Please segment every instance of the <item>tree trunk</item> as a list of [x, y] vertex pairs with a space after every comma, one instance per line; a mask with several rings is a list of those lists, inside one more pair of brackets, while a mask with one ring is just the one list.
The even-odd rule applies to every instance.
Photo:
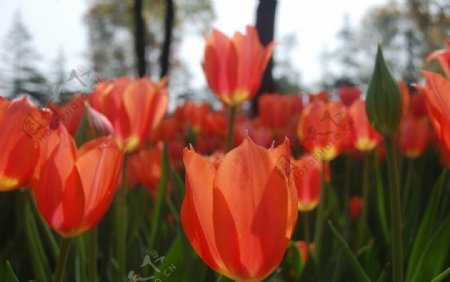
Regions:
[[[277, 0], [259, 0], [259, 4], [257, 9], [256, 20], [256, 28], [260, 37], [262, 44], [266, 46], [267, 45], [274, 40], [275, 16], [276, 12]], [[264, 73], [260, 88], [254, 98], [252, 102], [252, 113], [257, 116], [258, 112], [258, 101], [261, 94], [265, 92], [273, 92], [277, 89], [274, 81], [272, 72], [273, 66], [273, 59], [271, 58]]]
[[135, 48], [137, 63], [137, 71], [139, 77], [144, 77], [146, 74], [145, 45], [145, 38], [144, 29], [145, 25], [142, 13], [143, 8], [142, 7], [142, 0], [135, 0], [134, 10], [135, 30]]
[[170, 51], [172, 39], [172, 34], [173, 26], [175, 11], [174, 4], [173, 0], [166, 0], [166, 4], [165, 25], [165, 35], [164, 39], [163, 48], [160, 59], [160, 68], [161, 66], [160, 75], [160, 79], [168, 75], [170, 64]]

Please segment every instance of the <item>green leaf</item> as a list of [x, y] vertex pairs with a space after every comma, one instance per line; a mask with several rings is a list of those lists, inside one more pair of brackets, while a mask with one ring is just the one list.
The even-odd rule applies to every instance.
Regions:
[[450, 239], [450, 215], [445, 222], [439, 227], [432, 237], [429, 238], [427, 246], [422, 251], [420, 259], [412, 275], [411, 282], [415, 282], [428, 281], [442, 270], [443, 267], [449, 252], [450, 242], [449, 237]]
[[365, 272], [360, 263], [356, 257], [351, 250], [347, 243], [330, 221], [328, 223], [339, 244], [340, 244], [348, 258], [351, 265], [358, 279], [358, 281], [371, 281]]
[[163, 204], [165, 197], [168, 180], [169, 164], [169, 159], [167, 145], [165, 144], [164, 146], [161, 163], [161, 176], [160, 181], [158, 185], [158, 194], [156, 202], [154, 207], [153, 214], [151, 221], [151, 226], [150, 237], [148, 245], [148, 249], [153, 249], [157, 234], [161, 217], [162, 204]]
[[0, 277], [2, 277], [2, 281], [7, 282], [19, 282], [9, 262], [10, 261], [5, 261], [4, 263], [0, 264]]
[[434, 278], [431, 282], [437, 282], [444, 281], [442, 280], [446, 278], [446, 277], [450, 275], [450, 268], [447, 268], [446, 270]]
[[426, 210], [415, 238], [413, 245], [412, 250], [409, 256], [408, 267], [406, 276], [406, 280], [409, 281], [412, 279], [414, 273], [418, 267], [418, 264], [422, 256], [423, 251], [427, 245], [435, 230], [436, 222], [439, 206], [439, 202], [441, 198], [441, 194], [445, 183], [447, 174], [446, 170], [444, 170], [434, 188], [431, 196]]

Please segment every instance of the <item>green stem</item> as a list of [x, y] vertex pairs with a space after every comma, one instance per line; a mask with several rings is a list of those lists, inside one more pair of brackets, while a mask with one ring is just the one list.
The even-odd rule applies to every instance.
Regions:
[[227, 135], [225, 151], [227, 152], [231, 150], [233, 145], [234, 133], [234, 127], [236, 116], [237, 111], [237, 107], [236, 106], [232, 106], [229, 108], [228, 123], [228, 131]]
[[403, 282], [403, 253], [402, 230], [402, 219], [401, 210], [400, 191], [400, 187], [398, 167], [395, 143], [394, 139], [391, 137], [385, 137], [387, 156], [388, 166], [389, 189], [390, 197], [390, 203], [391, 225], [390, 227], [391, 231], [392, 257], [393, 265], [393, 282]]
[[358, 233], [357, 244], [357, 248], [361, 247], [364, 243], [364, 235], [365, 229], [367, 222], [368, 204], [369, 195], [369, 182], [368, 184], [369, 169], [370, 155], [367, 153], [365, 153], [363, 159], [362, 192], [363, 201], [363, 205], [361, 213], [361, 216], [359, 220]]
[[319, 272], [321, 268], [322, 256], [322, 247], [323, 231], [325, 212], [325, 199], [327, 184], [325, 177], [325, 168], [326, 164], [323, 160], [323, 167], [321, 175], [321, 183], [320, 200], [318, 208], [318, 213], [316, 219], [314, 237], [315, 249], [314, 253], [316, 260]]
[[72, 238], [63, 238], [61, 242], [60, 251], [58, 260], [55, 272], [55, 277], [54, 281], [56, 282], [60, 282], [64, 281], [64, 274], [66, 266], [66, 263], [71, 244]]
[[40, 238], [35, 218], [34, 218], [31, 206], [33, 205], [32, 201], [33, 201], [31, 193], [28, 191], [21, 191], [22, 197], [20, 197], [22, 201], [23, 205], [23, 211], [25, 215], [25, 222], [24, 226], [25, 235], [30, 254], [31, 254], [31, 260], [33, 271], [37, 281], [46, 281], [51, 276], [51, 272], [41, 239]]
[[303, 223], [304, 239], [306, 243], [307, 246], [309, 246], [310, 241], [311, 243], [310, 232], [310, 212], [304, 212], [302, 215], [304, 216], [300, 217], [303, 219]]
[[27, 197], [28, 197], [31, 209], [32, 212], [43, 232], [46, 239], [49, 244], [50, 251], [55, 261], [58, 257], [58, 245], [54, 236], [47, 223], [45, 222], [37, 208], [36, 203], [33, 196], [30, 187]]
[[88, 276], [88, 281], [93, 282], [97, 281], [97, 255], [98, 247], [97, 243], [98, 239], [98, 231], [97, 227], [94, 227], [89, 233], [89, 255]]
[[[410, 187], [412, 186], [412, 182], [414, 170], [414, 161], [413, 159], [409, 159], [408, 161], [405, 181], [402, 193], [402, 204], [403, 212], [406, 212], [408, 202], [411, 197], [410, 192], [411, 191]], [[413, 191], [413, 193], [415, 192], [417, 191]]]
[[123, 281], [124, 275], [125, 275], [126, 261], [125, 253], [126, 251], [126, 239], [127, 221], [126, 214], [127, 210], [126, 201], [126, 194], [127, 190], [125, 186], [126, 178], [126, 171], [128, 155], [126, 154], [123, 161], [122, 175], [121, 186], [117, 192], [116, 219], [116, 235], [117, 233], [116, 242], [116, 253], [118, 266], [118, 270], [117, 281]]

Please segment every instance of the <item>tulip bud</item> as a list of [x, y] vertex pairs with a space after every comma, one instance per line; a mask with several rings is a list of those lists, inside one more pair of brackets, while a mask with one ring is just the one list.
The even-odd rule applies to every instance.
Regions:
[[402, 115], [402, 99], [399, 87], [384, 59], [381, 47], [379, 44], [378, 48], [375, 65], [371, 80], [369, 84], [366, 102], [366, 109], [368, 118], [373, 127], [380, 133], [383, 135], [392, 135], [398, 128]]

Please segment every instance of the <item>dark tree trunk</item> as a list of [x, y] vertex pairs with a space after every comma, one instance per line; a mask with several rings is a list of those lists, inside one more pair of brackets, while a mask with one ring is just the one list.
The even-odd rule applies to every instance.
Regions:
[[[256, 18], [256, 28], [259, 34], [262, 44], [266, 46], [267, 45], [274, 40], [275, 17], [276, 13], [277, 0], [259, 0], [259, 4], [257, 9]], [[273, 92], [277, 89], [274, 81], [272, 72], [273, 66], [273, 59], [271, 58], [264, 73], [260, 88], [257, 93], [252, 102], [252, 113], [257, 116], [258, 112], [258, 101], [261, 94], [265, 92]]]
[[142, 0], [135, 0], [134, 10], [135, 30], [135, 47], [137, 63], [137, 69], [139, 77], [144, 77], [146, 74], [145, 45], [145, 36], [144, 29], [145, 25], [142, 13], [143, 8], [142, 5]]
[[165, 34], [163, 48], [160, 59], [160, 65], [161, 69], [160, 74], [160, 79], [168, 75], [170, 63], [170, 51], [172, 39], [172, 34], [174, 18], [175, 13], [174, 2], [173, 0], [166, 0], [166, 4], [165, 25]]

